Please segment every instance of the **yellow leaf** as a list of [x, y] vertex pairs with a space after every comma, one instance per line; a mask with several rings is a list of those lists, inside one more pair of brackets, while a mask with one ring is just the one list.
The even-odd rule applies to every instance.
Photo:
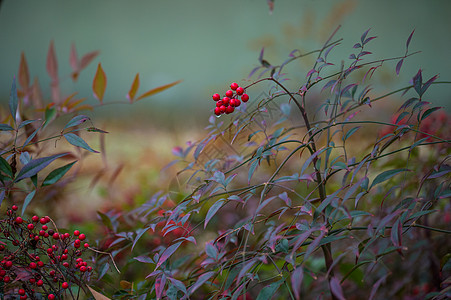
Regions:
[[131, 289], [133, 284], [130, 282], [123, 280], [121, 280], [120, 283], [121, 288], [126, 289]]
[[139, 73], [137, 73], [130, 89], [127, 95], [127, 98], [131, 104], [133, 101], [140, 84], [139, 75]]
[[102, 68], [100, 63], [99, 62], [98, 66], [93, 82], [93, 86], [92, 86], [95, 98], [96, 97], [102, 104], [104, 93], [106, 88], [107, 80], [106, 76]]
[[137, 101], [150, 96], [156, 94], [165, 90], [183, 81], [181, 80], [180, 80], [172, 83], [160, 86], [156, 88], [150, 90], [138, 97], [136, 100]]
[[19, 67], [18, 78], [19, 83], [25, 91], [26, 90], [27, 90], [29, 86], [29, 73], [26, 59], [24, 54], [22, 51], [21, 56], [20, 63]]
[[111, 299], [101, 294], [90, 287], [88, 285], [88, 287], [92, 294], [95, 299], [96, 300], [111, 300]]

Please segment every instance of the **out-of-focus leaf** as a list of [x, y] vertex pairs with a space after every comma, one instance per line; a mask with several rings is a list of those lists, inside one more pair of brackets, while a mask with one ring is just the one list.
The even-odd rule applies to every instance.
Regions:
[[146, 97], [148, 97], [161, 92], [174, 86], [183, 81], [181, 80], [179, 80], [168, 84], [157, 87], [146, 92], [137, 98], [135, 101], [138, 101]]
[[136, 236], [133, 242], [131, 250], [132, 248], [132, 251], [134, 247], [138, 241], [142, 236], [145, 233], [151, 228], [149, 227], [144, 227], [146, 228], [141, 228], [137, 230], [136, 231]]
[[91, 288], [92, 287], [87, 286], [90, 291], [92, 294], [95, 300], [111, 300], [111, 299], [105, 296]]
[[295, 270], [291, 273], [291, 282], [294, 295], [296, 299], [296, 300], [300, 300], [301, 287], [303, 278], [303, 269], [301, 266], [297, 266]]
[[52, 156], [40, 158], [33, 160], [31, 160], [28, 164], [24, 165], [17, 175], [14, 181], [17, 182], [26, 178], [29, 178], [35, 175], [40, 171], [43, 169], [56, 159], [64, 156], [70, 153], [60, 153], [62, 154], [57, 154]]
[[58, 65], [56, 56], [54, 48], [54, 43], [55, 42], [51, 41], [49, 47], [49, 51], [48, 49], [46, 68], [48, 73], [52, 80], [52, 81], [56, 82], [58, 79]]
[[50, 173], [49, 173], [42, 184], [42, 186], [45, 186], [50, 185], [55, 183], [63, 177], [77, 161], [75, 161], [73, 162], [61, 167], [54, 170]]
[[82, 115], [78, 115], [73, 118], [65, 125], [64, 129], [71, 128], [69, 127], [77, 126], [81, 124], [90, 119], [88, 116]]
[[415, 29], [414, 29], [409, 36], [406, 42], [406, 50], [408, 50], [412, 37], [415, 31]]
[[14, 130], [14, 128], [7, 124], [0, 124], [0, 131], [10, 131]]
[[422, 94], [422, 71], [420, 68], [419, 70], [416, 75], [415, 75], [413, 79], [414, 87], [416, 91], [420, 96], [421, 98]]
[[192, 285], [188, 290], [188, 294], [191, 295], [193, 294], [195, 290], [196, 290], [201, 286], [209, 279], [215, 274], [213, 273], [215, 272], [211, 271], [199, 276], [199, 277], [195, 284]]
[[109, 264], [107, 261], [100, 270], [97, 280], [99, 280], [108, 272], [109, 268]]
[[75, 146], [80, 147], [94, 153], [99, 153], [99, 152], [93, 149], [80, 137], [72, 133], [68, 133], [64, 134], [65, 139], [71, 144]]
[[99, 51], [93, 51], [86, 54], [81, 58], [80, 63], [80, 70], [84, 69], [99, 53]]
[[5, 192], [6, 191], [2, 190], [0, 192], [0, 206], [1, 206], [3, 199], [4, 201], [5, 196]]
[[13, 79], [10, 95], [9, 106], [11, 115], [14, 122], [15, 124], [16, 122], [16, 115], [18, 103], [18, 98], [17, 94], [16, 81], [14, 76]]
[[376, 281], [376, 283], [374, 284], [369, 297], [368, 300], [373, 300], [380, 285], [385, 281], [389, 274], [387, 274], [385, 275]]
[[104, 95], [107, 83], [107, 79], [105, 74], [102, 68], [100, 63], [99, 62], [97, 69], [93, 82], [92, 89], [93, 89], [94, 97], [100, 101], [102, 104]]
[[2, 157], [0, 155], [0, 171], [1, 171], [8, 176], [12, 178], [13, 176], [12, 169], [8, 162]]
[[105, 134], [109, 132], [93, 127], [90, 127], [86, 129], [88, 132], [94, 132], [103, 133]]
[[432, 83], [438, 78], [438, 75], [435, 75], [424, 84], [421, 89], [422, 94], [424, 94]]
[[128, 99], [130, 103], [132, 103], [135, 97], [135, 96], [140, 84], [139, 73], [137, 73], [132, 84], [130, 89], [127, 95], [127, 99]]
[[396, 68], [396, 74], [399, 75], [400, 71], [401, 68], [403, 63], [404, 59], [402, 59], [397, 63]]
[[257, 297], [257, 300], [270, 300], [275, 294], [284, 280], [280, 280], [278, 281], [273, 283], [269, 285], [264, 287], [260, 292]]
[[33, 198], [36, 192], [36, 190], [34, 190], [28, 194], [25, 199], [22, 207], [22, 215], [24, 214], [25, 210]]
[[218, 251], [215, 246], [211, 243], [206, 243], [205, 252], [210, 258], [217, 259], [218, 255]]
[[344, 296], [342, 288], [340, 284], [340, 282], [336, 277], [332, 277], [330, 281], [330, 288], [332, 293], [337, 299], [342, 300], [346, 300]]
[[45, 110], [45, 119], [44, 128], [53, 120], [55, 116], [57, 111], [56, 110], [54, 107], [47, 107]]
[[[78, 57], [76, 49], [75, 44], [73, 44], [72, 43], [70, 52], [69, 61], [70, 65], [74, 73], [79, 71], [79, 64]], [[75, 77], [74, 79], [76, 79]]]
[[400, 169], [397, 169], [385, 171], [377, 176], [376, 177], [373, 181], [370, 187], [371, 188], [377, 184], [378, 184], [389, 179], [394, 176], [402, 172], [406, 172], [411, 170], [409, 170], [404, 168]]
[[224, 204], [224, 199], [221, 199], [213, 204], [208, 211], [206, 216], [204, 224], [204, 228], [206, 228], [207, 225], [211, 219], [222, 206], [223, 202]]
[[179, 242], [177, 243], [172, 245], [165, 249], [161, 255], [161, 256], [159, 259], [157, 264], [156, 265], [155, 270], [159, 268], [173, 253], [177, 250], [182, 243], [183, 242]]
[[29, 73], [28, 67], [24, 52], [22, 52], [21, 55], [19, 69], [18, 75], [18, 79], [19, 83], [24, 90], [27, 90], [30, 84]]
[[185, 285], [180, 281], [176, 279], [170, 277], [168, 278], [171, 282], [177, 289], [181, 291], [186, 295], [187, 295], [187, 291]]

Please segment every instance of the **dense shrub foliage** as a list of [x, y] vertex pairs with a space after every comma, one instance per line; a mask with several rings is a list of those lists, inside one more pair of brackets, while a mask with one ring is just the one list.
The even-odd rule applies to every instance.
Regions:
[[[259, 66], [253, 69], [248, 80], [224, 86], [224, 94], [213, 94], [212, 111], [204, 139], [173, 149], [178, 185], [156, 192], [146, 201], [130, 210], [114, 210], [97, 212], [105, 234], [86, 243], [86, 234], [59, 229], [49, 216], [39, 217], [32, 213], [29, 205], [33, 200], [33, 209], [52, 201], [78, 173], [70, 169], [88, 152], [97, 153], [82, 137], [83, 131], [102, 135], [108, 132], [95, 127], [89, 117], [77, 113], [94, 106], [82, 106], [83, 98], [61, 97], [55, 52], [51, 43], [46, 68], [52, 80], [52, 103], [44, 105], [37, 82], [30, 84], [26, 60], [23, 54], [18, 74], [19, 92], [13, 79], [9, 107], [2, 112], [0, 198], [7, 210], [0, 221], [0, 292], [3, 298], [40, 299], [75, 298], [116, 299], [296, 299], [444, 299], [450, 296], [451, 263], [450, 259], [449, 224], [451, 219], [449, 150], [451, 122], [446, 113], [431, 104], [427, 91], [437, 84], [450, 84], [435, 77], [423, 81], [421, 69], [405, 87], [388, 93], [371, 82], [373, 74], [383, 68], [390, 67], [396, 77], [413, 54], [409, 49], [413, 31], [408, 38], [402, 56], [371, 61], [373, 37], [367, 29], [354, 45], [344, 45], [333, 33], [320, 49], [305, 53], [295, 50], [281, 64], [273, 65], [260, 53]], [[127, 95], [128, 101], [133, 102], [174, 86], [177, 82], [158, 87], [136, 97], [140, 79], [137, 74]], [[72, 79], [76, 81], [80, 72], [98, 53], [89, 53], [79, 60], [73, 46], [71, 53]], [[93, 82], [94, 95], [102, 105], [107, 79], [99, 63]], [[340, 62], [330, 61], [329, 54], [338, 47], [349, 47], [351, 54]], [[402, 99], [399, 107], [387, 117], [377, 103]], [[313, 67], [300, 78], [297, 61], [313, 58]], [[51, 153], [63, 140], [76, 148], [72, 151]], [[49, 123], [68, 115], [69, 119], [56, 131]], [[50, 163], [65, 159], [72, 161], [48, 172]]]

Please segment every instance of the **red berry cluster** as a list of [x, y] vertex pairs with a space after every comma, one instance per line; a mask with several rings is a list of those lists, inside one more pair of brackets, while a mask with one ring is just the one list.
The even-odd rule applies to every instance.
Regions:
[[[216, 106], [213, 112], [218, 116], [222, 114], [229, 114], [233, 112], [235, 108], [240, 106], [241, 102], [248, 102], [249, 98], [248, 94], [244, 93], [245, 92], [244, 88], [239, 86], [238, 84], [234, 82], [230, 86], [231, 89], [226, 91], [225, 96], [221, 99], [221, 94], [215, 93], [211, 98], [216, 102]], [[240, 96], [241, 100], [237, 98]]]
[[71, 292], [67, 292], [70, 286], [80, 286], [89, 279], [92, 268], [80, 257], [89, 245], [85, 241], [86, 235], [76, 230], [71, 234], [67, 232], [61, 233], [49, 228], [50, 218], [46, 216], [42, 217], [35, 216], [27, 220], [17, 215], [18, 206], [14, 205], [7, 212], [5, 218], [0, 219], [0, 282], [3, 282], [3, 290], [6, 296], [17, 297], [21, 299], [41, 299], [45, 297], [50, 300], [67, 298]]

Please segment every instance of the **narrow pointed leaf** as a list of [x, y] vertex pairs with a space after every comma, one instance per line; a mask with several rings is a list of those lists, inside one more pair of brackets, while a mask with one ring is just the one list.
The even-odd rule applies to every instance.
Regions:
[[12, 169], [8, 162], [2, 157], [0, 157], [0, 171], [1, 171], [8, 176], [12, 178], [13, 176]]
[[79, 71], [79, 64], [78, 57], [76, 49], [75, 44], [72, 44], [71, 47], [70, 55], [69, 59], [70, 65], [74, 73]]
[[299, 266], [292, 272], [291, 277], [291, 282], [294, 295], [296, 299], [296, 300], [300, 300], [301, 287], [303, 278], [303, 268], [300, 266]]
[[94, 97], [100, 101], [102, 104], [104, 95], [107, 83], [107, 79], [105, 74], [102, 68], [100, 63], [99, 62], [97, 69], [93, 82], [92, 89], [93, 89]]
[[183, 242], [179, 242], [177, 243], [172, 245], [165, 249], [161, 255], [161, 256], [159, 259], [157, 264], [156, 265], [155, 270], [159, 268], [173, 253], [177, 250], [182, 243]]
[[204, 224], [204, 228], [206, 228], [207, 225], [211, 219], [222, 206], [222, 205], [224, 202], [224, 200], [220, 200], [216, 202], [215, 202], [210, 208], [207, 213]]
[[139, 73], [137, 73], [132, 84], [130, 89], [127, 95], [127, 99], [128, 99], [130, 103], [132, 103], [135, 97], [135, 96], [140, 84]]
[[80, 63], [80, 71], [86, 67], [99, 53], [99, 51], [93, 51], [86, 54], [81, 58]]
[[396, 68], [396, 74], [399, 75], [400, 71], [401, 68], [403, 63], [404, 59], [402, 59], [397, 63]]
[[280, 280], [278, 281], [273, 283], [269, 285], [264, 287], [260, 292], [257, 297], [257, 300], [270, 300], [275, 294], [284, 280]]
[[10, 131], [14, 130], [14, 128], [7, 124], [0, 124], [0, 131]]
[[323, 152], [328, 149], [330, 148], [328, 147], [329, 148], [324, 148], [319, 150], [310, 156], [305, 162], [301, 169], [300, 175], [303, 175], [306, 169], [314, 159], [314, 158], [318, 156]]
[[389, 170], [382, 173], [377, 176], [376, 177], [372, 183], [370, 187], [371, 188], [377, 184], [378, 184], [389, 179], [394, 176], [402, 172], [410, 171], [410, 170], [403, 168], [404, 169], [399, 169]]
[[330, 281], [330, 288], [332, 293], [337, 299], [342, 300], [346, 300], [344, 296], [342, 288], [340, 284], [340, 282], [336, 277], [332, 277]]
[[11, 115], [14, 122], [15, 124], [16, 122], [16, 115], [18, 103], [18, 97], [17, 95], [16, 80], [14, 76], [13, 79], [10, 95], [9, 106]]
[[408, 50], [412, 37], [415, 31], [415, 29], [414, 29], [409, 36], [406, 42], [406, 50]]
[[17, 182], [26, 178], [29, 178], [35, 175], [40, 171], [43, 169], [56, 159], [65, 156], [70, 153], [60, 153], [62, 154], [57, 154], [52, 156], [40, 158], [31, 161], [25, 165], [23, 167], [19, 172], [16, 177], [14, 181]]
[[34, 190], [28, 194], [25, 199], [22, 207], [22, 215], [24, 214], [25, 210], [33, 198], [36, 192], [36, 190]]
[[199, 277], [195, 284], [190, 287], [188, 291], [188, 292], [190, 295], [194, 293], [194, 291], [198, 289], [201, 286], [209, 279], [215, 274], [213, 273], [215, 272], [211, 271], [199, 276]]
[[161, 92], [174, 86], [182, 82], [182, 80], [178, 80], [169, 84], [163, 85], [156, 88], [150, 90], [140, 96], [136, 99], [136, 101], [140, 100], [146, 97], [148, 97]]
[[93, 149], [80, 137], [72, 133], [68, 133], [64, 134], [65, 139], [71, 144], [75, 146], [80, 147], [94, 153], [99, 153], [99, 152]]
[[54, 48], [54, 43], [55, 42], [51, 41], [49, 47], [49, 51], [48, 49], [46, 68], [48, 73], [52, 80], [53, 81], [57, 81], [58, 79], [58, 70], [57, 72], [58, 67], [57, 60]]
[[88, 288], [92, 294], [95, 300], [111, 300], [111, 299], [107, 297], [96, 291], [90, 287], [88, 285]]
[[21, 55], [20, 63], [19, 67], [18, 78], [19, 83], [24, 90], [27, 90], [30, 84], [29, 73], [28, 67], [24, 52], [22, 52]]
[[434, 107], [432, 108], [431, 108], [427, 110], [422, 114], [421, 119], [422, 120], [426, 119], [427, 117], [435, 111], [440, 109], [443, 107]]
[[64, 129], [66, 129], [75, 126], [79, 125], [90, 119], [88, 116], [82, 115], [78, 115], [73, 118], [65, 125]]
[[54, 170], [50, 173], [49, 173], [42, 184], [42, 186], [45, 186], [50, 185], [55, 183], [63, 177], [77, 161], [75, 161], [73, 162], [61, 167]]

